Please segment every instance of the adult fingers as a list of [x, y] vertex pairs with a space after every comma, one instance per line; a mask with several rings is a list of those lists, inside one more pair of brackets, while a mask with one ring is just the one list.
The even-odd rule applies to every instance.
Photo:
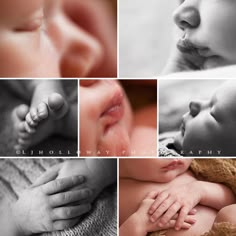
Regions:
[[159, 222], [159, 226], [162, 226], [166, 224], [174, 217], [181, 207], [180, 203], [178, 202], [174, 202], [176, 203], [172, 204], [160, 219]]
[[49, 199], [51, 207], [56, 207], [69, 204], [72, 203], [89, 198], [92, 194], [92, 192], [90, 189], [86, 188], [83, 189], [64, 192], [53, 195], [51, 195]]
[[148, 212], [149, 214], [153, 214], [156, 210], [162, 203], [162, 202], [168, 198], [169, 194], [167, 192], [163, 192], [159, 194], [155, 201], [151, 206]]
[[79, 185], [83, 183], [85, 179], [83, 176], [71, 176], [69, 177], [64, 178], [60, 179], [57, 179], [45, 184], [46, 185], [42, 185], [42, 189], [44, 193], [49, 195], [64, 191], [65, 190], [71, 188], [72, 188], [77, 185]]
[[58, 164], [54, 166], [49, 169], [45, 172], [38, 178], [36, 180], [31, 187], [34, 187], [42, 185], [47, 183], [55, 179], [58, 175], [59, 169], [60, 171], [60, 165], [62, 164]]
[[82, 215], [88, 212], [91, 208], [91, 204], [80, 204], [82, 205], [72, 206], [66, 206], [53, 209], [52, 214], [52, 219], [55, 220], [63, 220], [70, 219], [81, 216]]

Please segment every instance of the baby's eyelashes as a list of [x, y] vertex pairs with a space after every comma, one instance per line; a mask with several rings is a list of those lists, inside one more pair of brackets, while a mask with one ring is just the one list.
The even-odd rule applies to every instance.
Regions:
[[40, 29], [43, 24], [43, 17], [41, 17], [36, 19], [30, 20], [31, 21], [25, 23], [20, 26], [16, 27], [14, 30], [17, 32], [32, 32], [37, 30]]

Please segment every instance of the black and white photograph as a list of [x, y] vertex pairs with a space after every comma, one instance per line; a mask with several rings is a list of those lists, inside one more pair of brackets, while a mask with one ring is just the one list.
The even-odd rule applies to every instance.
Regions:
[[19, 159], [0, 159], [0, 215], [1, 235], [8, 236], [21, 236], [36, 235], [51, 236], [55, 235], [66, 236], [81, 236], [102, 235], [117, 236], [117, 159], [65, 159], [67, 160], [52, 158], [36, 159]]
[[0, 111], [1, 120], [0, 131], [1, 136], [0, 147], [0, 156], [77, 156], [78, 146], [77, 142], [78, 126], [78, 93], [77, 88], [78, 80], [72, 80], [44, 79], [18, 80], [0, 80]]
[[209, 1], [201, 0], [197, 1], [189, 0], [175, 0], [171, 1], [153, 0], [146, 1], [138, 0], [120, 0], [119, 39], [120, 39], [119, 58], [120, 77], [133, 77], [137, 76], [142, 77], [154, 77], [162, 75], [166, 75], [196, 77], [236, 77], [236, 43], [236, 31], [235, 27], [236, 15], [235, 17], [236, 3], [229, 1]]
[[159, 156], [219, 156], [236, 156], [235, 144], [236, 132], [236, 110], [235, 106], [236, 92], [236, 80], [210, 79], [212, 80], [202, 79], [176, 79], [174, 80], [163, 80], [159, 81], [160, 90], [159, 91], [159, 117], [160, 121], [159, 126]]

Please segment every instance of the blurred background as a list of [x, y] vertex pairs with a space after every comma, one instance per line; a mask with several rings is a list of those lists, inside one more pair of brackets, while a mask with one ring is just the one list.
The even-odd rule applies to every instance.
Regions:
[[119, 0], [119, 77], [153, 77], [159, 74], [164, 66], [169, 54], [173, 40], [173, 32], [174, 24], [172, 18], [172, 14], [177, 5], [178, 1], [176, 0], [167, 1], [161, 0]]

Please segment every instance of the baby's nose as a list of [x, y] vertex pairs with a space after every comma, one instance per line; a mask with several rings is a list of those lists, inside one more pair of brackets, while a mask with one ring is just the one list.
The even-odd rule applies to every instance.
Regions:
[[200, 24], [200, 15], [198, 10], [197, 7], [196, 7], [192, 5], [191, 6], [186, 2], [184, 2], [176, 9], [173, 15], [174, 19], [175, 22], [180, 29], [184, 30], [187, 28], [197, 28]]
[[60, 71], [62, 77], [86, 77], [94, 68], [100, 64], [102, 57], [102, 48], [99, 42], [91, 35], [85, 31], [76, 24], [72, 22], [65, 16], [61, 16], [61, 20], [56, 22], [51, 33], [53, 34], [54, 40], [55, 45], [59, 53], [60, 63]]
[[190, 115], [194, 117], [198, 115], [201, 110], [201, 103], [198, 101], [192, 101], [191, 103], [190, 101], [189, 107], [190, 111]]

